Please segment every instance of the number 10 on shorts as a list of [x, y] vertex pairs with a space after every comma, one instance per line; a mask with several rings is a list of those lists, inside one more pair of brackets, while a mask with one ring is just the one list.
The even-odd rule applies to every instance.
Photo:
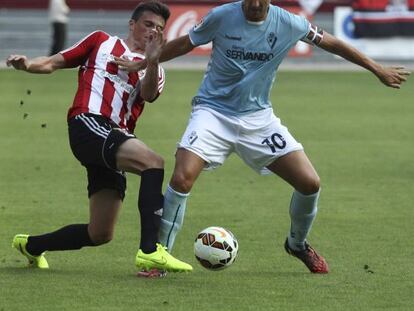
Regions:
[[282, 135], [278, 134], [279, 133], [274, 133], [269, 137], [263, 140], [262, 143], [262, 144], [266, 144], [271, 150], [272, 153], [276, 153], [276, 148], [280, 149], [284, 149], [286, 146], [286, 142]]

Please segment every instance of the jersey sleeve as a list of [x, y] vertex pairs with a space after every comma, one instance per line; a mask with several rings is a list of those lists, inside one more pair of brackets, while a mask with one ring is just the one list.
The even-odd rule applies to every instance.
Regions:
[[104, 36], [108, 37], [108, 35], [101, 31], [95, 31], [79, 41], [71, 47], [67, 49], [60, 52], [64, 58], [66, 63], [65, 67], [70, 68], [76, 67], [81, 65], [85, 63], [94, 48], [97, 44], [97, 43], [101, 42]]
[[220, 25], [221, 18], [220, 17], [221, 14], [218, 13], [218, 8], [210, 10], [208, 14], [197, 24], [189, 31], [189, 36], [192, 44], [195, 46], [206, 44], [214, 39], [215, 36]]
[[283, 14], [284, 14], [283, 18], [288, 21], [291, 27], [291, 38], [292, 42], [296, 42], [305, 38], [308, 33], [309, 33], [310, 29], [310, 23], [305, 17], [291, 13], [287, 11], [283, 10]]

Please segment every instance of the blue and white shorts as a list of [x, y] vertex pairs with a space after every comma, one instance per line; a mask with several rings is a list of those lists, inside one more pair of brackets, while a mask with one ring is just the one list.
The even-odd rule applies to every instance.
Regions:
[[295, 140], [286, 127], [282, 125], [280, 119], [275, 116], [272, 108], [262, 110], [246, 115], [236, 117], [232, 116], [224, 115], [210, 108], [197, 106], [193, 109], [186, 129], [181, 140], [178, 144], [178, 148], [183, 148], [194, 153], [206, 161], [206, 165], [205, 169], [213, 169], [223, 164], [230, 154], [234, 152], [249, 166], [258, 173], [263, 175], [271, 173], [266, 167], [282, 156], [294, 151], [303, 150], [303, 146]]

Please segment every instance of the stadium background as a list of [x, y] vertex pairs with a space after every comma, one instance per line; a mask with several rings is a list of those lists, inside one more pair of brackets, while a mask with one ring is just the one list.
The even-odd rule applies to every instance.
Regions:
[[[4, 61], [7, 56], [13, 53], [27, 55], [31, 57], [48, 54], [51, 38], [51, 29], [48, 19], [48, 0], [18, 0], [0, 0], [0, 66], [4, 66]], [[96, 29], [100, 29], [124, 38], [127, 31], [127, 22], [131, 11], [139, 1], [133, 0], [122, 0], [118, 1], [104, 0], [67, 0], [68, 5], [72, 9], [69, 15], [67, 47]], [[171, 6], [172, 16], [167, 26], [167, 39], [172, 39], [184, 33], [207, 12], [210, 8], [231, 1], [219, 0], [203, 0], [197, 1], [174, 0], [165, 2]], [[339, 7], [353, 7], [360, 8], [362, 2], [372, 3], [372, 1], [356, 0], [326, 0], [321, 3], [314, 14], [308, 13], [303, 5], [307, 1], [281, 0], [273, 3], [299, 14], [304, 14], [316, 24], [331, 33], [336, 34], [334, 12]], [[282, 68], [296, 69], [329, 68], [346, 68], [357, 69], [357, 68], [317, 48], [312, 48], [305, 44], [300, 44], [292, 50], [288, 59], [282, 64]], [[411, 68], [414, 60], [414, 37], [406, 40], [406, 45], [394, 50], [385, 52], [375, 59], [386, 58], [387, 62], [399, 63]], [[183, 57], [166, 64], [166, 67], [187, 68], [203, 68], [208, 58], [209, 48], [197, 48], [191, 55]], [[372, 46], [373, 51], [380, 51], [391, 46], [398, 46], [400, 42], [388, 44], [386, 39], [384, 44], [380, 47]], [[371, 44], [364, 44], [356, 47], [363, 49]], [[414, 27], [414, 17], [411, 17], [411, 22], [410, 27]], [[406, 51], [405, 55], [399, 56], [399, 51]]]

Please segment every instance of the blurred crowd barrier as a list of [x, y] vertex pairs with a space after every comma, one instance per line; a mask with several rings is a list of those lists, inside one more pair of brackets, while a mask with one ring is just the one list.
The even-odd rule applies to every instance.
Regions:
[[[414, 58], [414, 0], [288, 0], [280, 0], [271, 2], [297, 14], [305, 15], [310, 21], [331, 33], [352, 44], [370, 56], [382, 60], [402, 61], [411, 62]], [[51, 31], [47, 16], [48, 0], [0, 0], [0, 61], [4, 61], [7, 55], [14, 53], [25, 54], [30, 57], [48, 54], [51, 38]], [[68, 26], [68, 45], [73, 44], [94, 30], [99, 29], [118, 36], [122, 38], [126, 36], [128, 29], [127, 23], [132, 10], [141, 1], [127, 0], [66, 0], [71, 10]], [[162, 1], [169, 5], [172, 13], [165, 32], [167, 40], [171, 40], [186, 33], [195, 24], [213, 7], [230, 1], [204, 0], [192, 1], [176, 0], [174, 1]], [[303, 43], [298, 43], [289, 54], [288, 62], [297, 63], [339, 63], [338, 59], [327, 53]], [[194, 59], [206, 59], [210, 52], [211, 46], [207, 45], [196, 48], [188, 58], [194, 64]], [[377, 5], [381, 2], [382, 6]]]
[[[68, 5], [73, 9], [88, 10], [102, 9], [107, 10], [132, 10], [138, 2], [142, 2], [139, 0], [67, 0]], [[350, 5], [354, 0], [275, 0], [271, 0], [272, 3], [283, 7], [300, 5], [304, 7], [308, 7], [308, 4], [317, 6], [321, 11], [332, 11], [333, 8], [337, 6]], [[9, 8], [43, 9], [47, 8], [49, 0], [0, 0], [0, 7]], [[230, 2], [234, 2], [234, 0], [163, 0], [163, 2], [173, 6], [178, 4], [191, 5], [208, 5], [215, 6]], [[317, 5], [313, 4], [315, 3], [320, 3]]]
[[343, 40], [348, 42], [371, 57], [378, 59], [393, 60], [399, 60], [414, 61], [414, 0], [354, 0], [351, 7], [337, 7], [334, 11], [334, 32], [336, 36]]

